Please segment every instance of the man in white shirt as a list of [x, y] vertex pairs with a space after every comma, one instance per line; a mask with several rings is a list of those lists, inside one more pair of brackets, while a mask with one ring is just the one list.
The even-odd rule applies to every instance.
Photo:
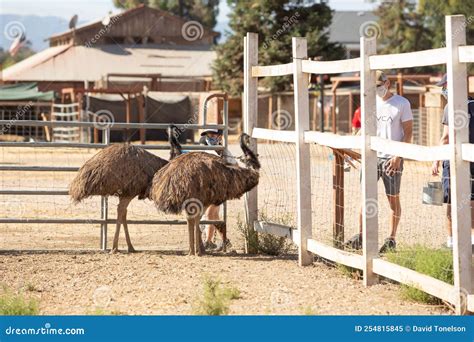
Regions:
[[[390, 82], [383, 71], [379, 70], [376, 73], [376, 91], [377, 97], [376, 102], [377, 132], [377, 136], [385, 139], [402, 142], [411, 143], [412, 137], [413, 121], [413, 117], [409, 101], [405, 98], [396, 94], [392, 94], [390, 90]], [[377, 165], [378, 173], [378, 179], [382, 178], [384, 185], [387, 198], [391, 209], [390, 234], [380, 249], [380, 253], [384, 253], [389, 250], [394, 250], [396, 246], [395, 238], [401, 215], [401, 208], [399, 195], [403, 168], [403, 159], [400, 157], [378, 152], [378, 161]], [[345, 245], [355, 249], [360, 249], [362, 245], [362, 211], [359, 219], [360, 233], [352, 237]]]

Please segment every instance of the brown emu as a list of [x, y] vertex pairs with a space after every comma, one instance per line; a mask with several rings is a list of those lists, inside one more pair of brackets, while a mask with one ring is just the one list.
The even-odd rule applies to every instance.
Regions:
[[[147, 191], [156, 172], [169, 162], [139, 147], [126, 143], [122, 144], [114, 144], [100, 151], [90, 159], [79, 169], [78, 173], [71, 183], [69, 189], [69, 194], [75, 203], [92, 196], [119, 196], [119, 202], [117, 208], [117, 223], [111, 253], [118, 252], [118, 242], [121, 223], [124, 228], [125, 236], [129, 252], [135, 252], [130, 239], [127, 223], [127, 208], [132, 199], [137, 196], [140, 200], [147, 198]], [[168, 131], [171, 148], [171, 156], [179, 155], [181, 147], [178, 142], [175, 135], [175, 126], [171, 126]]]
[[190, 251], [189, 255], [200, 255], [204, 252], [202, 247], [201, 234], [199, 227], [200, 220], [209, 205], [220, 205], [227, 200], [239, 198], [258, 184], [260, 164], [257, 157], [248, 147], [249, 136], [243, 133], [239, 141], [244, 155], [243, 161], [246, 167], [226, 164], [224, 158], [204, 152], [198, 152], [183, 154], [172, 161], [155, 174], [150, 191], [150, 197], [155, 203], [158, 209], [165, 212], [177, 214], [185, 209], [187, 217]]

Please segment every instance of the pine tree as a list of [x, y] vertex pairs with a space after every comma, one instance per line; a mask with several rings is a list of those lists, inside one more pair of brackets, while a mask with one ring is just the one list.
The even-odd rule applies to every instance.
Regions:
[[[231, 10], [229, 26], [232, 31], [226, 32], [227, 40], [216, 47], [217, 57], [213, 65], [214, 77], [214, 82], [216, 86], [233, 95], [240, 95], [243, 89], [243, 38], [247, 32], [257, 32], [259, 36], [259, 64], [265, 65], [289, 63], [292, 59], [291, 37], [306, 37], [308, 41], [308, 57], [320, 57], [324, 60], [331, 60], [344, 58], [344, 48], [338, 44], [330, 43], [328, 29], [332, 19], [332, 13], [330, 9], [324, 2], [318, 3], [314, 1], [300, 0], [265, 0], [250, 2], [242, 0], [227, 0]], [[273, 91], [278, 91], [291, 89], [290, 77], [286, 77], [273, 77], [264, 79], [262, 84]]]

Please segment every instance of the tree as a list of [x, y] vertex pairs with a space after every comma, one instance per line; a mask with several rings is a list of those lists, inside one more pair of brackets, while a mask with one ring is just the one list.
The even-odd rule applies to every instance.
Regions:
[[[243, 38], [247, 32], [257, 32], [259, 36], [259, 64], [265, 65], [287, 63], [292, 60], [291, 37], [306, 37], [308, 41], [308, 57], [318, 57], [328, 60], [344, 58], [344, 49], [340, 44], [330, 43], [328, 29], [332, 19], [332, 13], [330, 9], [324, 2], [318, 3], [306, 0], [263, 0], [250, 3], [243, 0], [228, 0], [231, 11], [229, 24], [231, 31], [226, 33], [228, 40], [216, 47], [217, 57], [213, 66], [214, 82], [220, 88], [233, 95], [240, 95], [243, 89]], [[288, 77], [273, 77], [263, 79], [263, 84], [273, 91], [278, 91], [291, 89], [291, 84]]]
[[[399, 53], [424, 50], [443, 47], [446, 45], [445, 34], [445, 15], [462, 14], [466, 15], [466, 32], [467, 44], [474, 44], [474, 38], [474, 2], [470, 1], [460, 0], [438, 1], [440, 0], [421, 0], [417, 3], [412, 0], [399, 0], [396, 2], [382, 2], [375, 13], [379, 16], [380, 33], [381, 33], [380, 41], [383, 53]], [[418, 71], [428, 72], [427, 71], [439, 70], [439, 67], [425, 67], [416, 69]]]
[[15, 55], [15, 56], [12, 57], [9, 52], [0, 47], [0, 70], [6, 69], [6, 68], [23, 60], [35, 54], [35, 53], [31, 48], [31, 42], [27, 41], [18, 51]]
[[198, 21], [204, 26], [211, 29], [217, 24], [217, 17], [219, 10], [219, 0], [114, 0], [114, 5], [118, 8], [123, 8], [127, 9], [136, 7], [142, 4], [155, 8], [167, 11], [184, 18]]

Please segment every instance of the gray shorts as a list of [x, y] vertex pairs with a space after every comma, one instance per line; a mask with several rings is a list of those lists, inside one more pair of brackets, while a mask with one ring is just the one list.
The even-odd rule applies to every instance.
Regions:
[[[390, 176], [385, 172], [386, 167], [386, 163], [390, 158], [378, 158], [377, 163], [377, 173], [378, 181], [382, 176], [383, 184], [384, 182], [385, 191], [386, 195], [392, 195], [392, 196], [400, 194], [401, 180], [403, 169], [403, 164], [404, 162], [402, 158], [400, 165], [400, 170], [395, 173], [394, 175]], [[360, 178], [362, 178], [362, 174], [360, 174]]]

